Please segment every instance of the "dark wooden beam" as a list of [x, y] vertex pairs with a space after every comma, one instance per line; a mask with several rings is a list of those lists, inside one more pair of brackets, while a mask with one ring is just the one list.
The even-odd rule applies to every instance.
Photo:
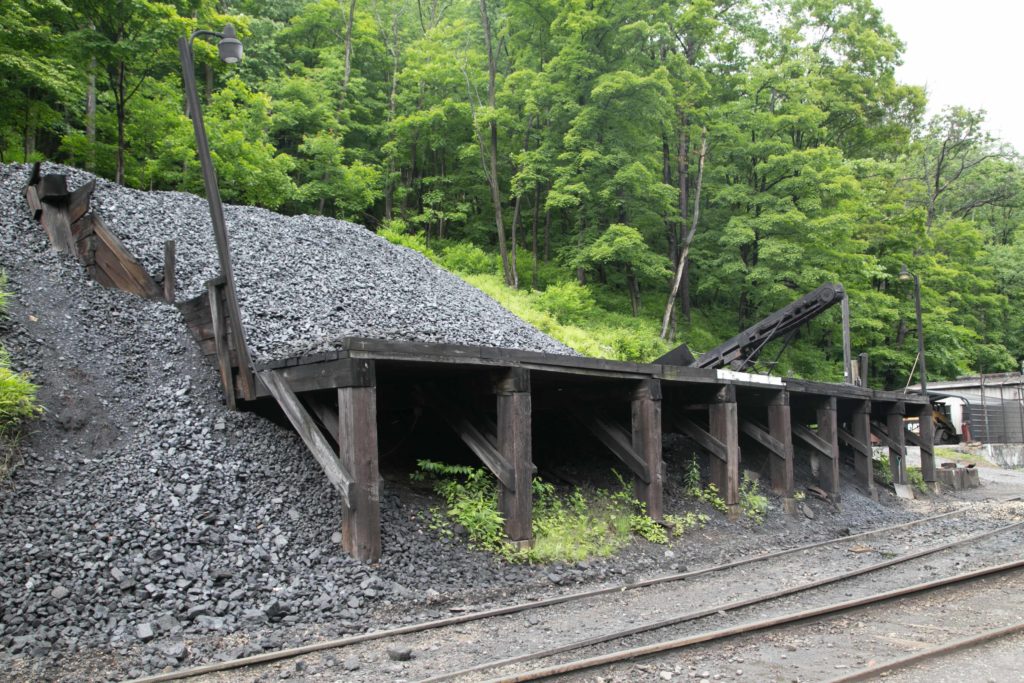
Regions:
[[905, 406], [902, 402], [892, 405], [887, 414], [887, 430], [889, 437], [889, 458], [894, 484], [907, 484], [906, 457], [906, 449], [904, 437], [904, 426]]
[[740, 456], [738, 438], [739, 434], [738, 421], [738, 411], [735, 386], [725, 385], [717, 394], [716, 401], [709, 406], [709, 415], [710, 435], [725, 446], [725, 460], [714, 458], [711, 462], [711, 479], [718, 487], [729, 510], [728, 514], [731, 520], [739, 517], [739, 464]]
[[[211, 312], [213, 323], [217, 362], [227, 407], [231, 410], [237, 410], [237, 405], [233, 372], [226, 335], [226, 329], [223, 323], [221, 286], [213, 282], [208, 282], [207, 287]], [[287, 378], [282, 378], [287, 387]], [[280, 398], [274, 394], [280, 404]], [[273, 392], [273, 388], [268, 385], [269, 389]]]
[[512, 486], [501, 485], [499, 493], [499, 507], [505, 519], [505, 532], [509, 540], [516, 544], [528, 544], [532, 542], [532, 409], [529, 370], [511, 369], [499, 377], [494, 387], [497, 397], [497, 448], [502, 459], [511, 469]]
[[176, 243], [173, 239], [164, 242], [163, 294], [165, 301], [173, 304], [175, 300], [176, 268]]
[[466, 445], [497, 478], [503, 486], [515, 491], [516, 479], [512, 466], [505, 458], [499, 448], [498, 437], [490, 424], [484, 424], [472, 412], [450, 396], [433, 387], [424, 385], [419, 390], [424, 398], [423, 403], [436, 412], [456, 433]]
[[650, 483], [652, 475], [649, 471], [645, 459], [633, 449], [632, 434], [619, 425], [611, 421], [597, 416], [590, 410], [583, 410], [574, 405], [566, 406], [576, 419], [632, 471], [634, 475], [644, 483]]
[[922, 476], [925, 482], [932, 483], [938, 481], [935, 469], [933, 408], [930, 403], [921, 408], [919, 414], [919, 432], [918, 436], [921, 456], [921, 468]]
[[331, 390], [344, 387], [369, 386], [375, 385], [374, 362], [370, 360], [345, 358], [335, 360], [296, 366], [281, 368], [283, 375], [297, 393], [320, 390]]
[[788, 392], [784, 391], [778, 394], [775, 399], [768, 407], [769, 433], [782, 447], [781, 457], [770, 458], [771, 483], [773, 491], [784, 497], [784, 508], [787, 513], [795, 514], [796, 510], [795, 502], [793, 498], [794, 488], [794, 453], [792, 435], [792, 423], [790, 401]]
[[261, 372], [261, 379], [268, 388], [291, 423], [327, 476], [329, 481], [340, 492], [344, 505], [350, 505], [354, 478], [345, 465], [334, 452], [332, 448], [298, 398], [281, 375], [275, 371]]
[[824, 467], [819, 468], [819, 482], [822, 486], [831, 496], [834, 503], [838, 503], [840, 499], [840, 457], [838, 441], [838, 426], [837, 403], [835, 396], [820, 401], [817, 410], [818, 436], [828, 445], [829, 451], [827, 460]]
[[851, 433], [840, 432], [840, 436], [854, 451], [854, 466], [857, 479], [866, 489], [870, 495], [876, 496], [873, 472], [873, 455], [870, 438], [871, 432], [871, 403], [868, 399], [855, 405], [850, 417]]
[[381, 554], [380, 513], [380, 483], [378, 457], [376, 386], [354, 386], [338, 388], [338, 423], [339, 461], [352, 476], [352, 490], [342, 516], [342, 542], [344, 550], [357, 559], [366, 562], [376, 562]]
[[831, 444], [823, 439], [820, 435], [803, 425], [798, 423], [792, 425], [792, 430], [793, 436], [812, 448], [817, 453], [832, 458], [832, 451]]
[[638, 383], [632, 396], [631, 405], [632, 449], [643, 461], [649, 475], [648, 482], [636, 477], [634, 487], [636, 498], [645, 503], [647, 514], [655, 520], [661, 520], [663, 516], [662, 437], [662, 398], [660, 381], [652, 379], [642, 381]]
[[671, 418], [671, 424], [675, 430], [691, 439], [707, 451], [715, 458], [724, 463], [728, 461], [728, 448], [726, 444], [714, 436], [694, 421], [682, 415], [675, 414]]
[[786, 456], [786, 449], [784, 444], [769, 433], [768, 429], [756, 422], [752, 420], [740, 418], [739, 423], [739, 428], [742, 433], [755, 440], [771, 454], [784, 459]]

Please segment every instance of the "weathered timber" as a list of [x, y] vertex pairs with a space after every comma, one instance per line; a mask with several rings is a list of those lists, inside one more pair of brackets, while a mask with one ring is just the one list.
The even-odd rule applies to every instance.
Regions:
[[[429, 385], [423, 385], [419, 389], [423, 396], [423, 403], [437, 413], [456, 433], [459, 437], [497, 478], [502, 486], [514, 491], [516, 487], [516, 477], [511, 463], [507, 461], [499, 447], [499, 436], [495, 426], [484, 420], [452, 397]], [[287, 368], [276, 372], [287, 372]]]
[[921, 470], [922, 477], [926, 483], [933, 483], [937, 481], [934, 450], [934, 423], [932, 415], [933, 411], [931, 403], [918, 409], [919, 425], [918, 444], [920, 448]]
[[649, 476], [647, 482], [637, 477], [634, 484], [635, 498], [645, 503], [647, 514], [652, 518], [660, 521], [663, 515], [662, 436], [662, 398], [660, 382], [654, 379], [640, 381], [633, 394], [631, 405], [632, 449], [643, 461]]
[[[214, 335], [216, 350], [217, 363], [223, 387], [226, 405], [231, 410], [235, 410], [237, 406], [233, 370], [226, 338], [226, 328], [222, 325], [221, 308], [223, 302], [221, 290], [222, 286], [214, 282], [207, 282], [207, 288], [214, 328]], [[273, 392], [275, 388], [267, 386]], [[283, 379], [287, 384], [287, 378]]]
[[70, 224], [73, 225], [89, 212], [91, 198], [96, 186], [96, 181], [92, 180], [77, 189], [70, 194], [67, 204], [68, 219]]
[[343, 549], [356, 559], [366, 562], [376, 562], [381, 554], [380, 515], [380, 481], [378, 460], [377, 409], [376, 386], [353, 386], [338, 388], [338, 423], [339, 457], [341, 464], [353, 477], [353, 484], [342, 518], [342, 539]]
[[635, 477], [645, 484], [650, 484], [653, 474], [648, 470], [646, 459], [633, 448], [632, 434], [619, 425], [607, 419], [594, 415], [592, 411], [582, 409], [574, 405], [568, 405], [567, 408], [580, 423], [617, 457], [622, 462], [628, 467]]
[[782, 391], [777, 394], [767, 408], [769, 425], [768, 429], [769, 433], [782, 447], [781, 453], [777, 453], [778, 457], [770, 458], [771, 487], [776, 493], [783, 496], [785, 500], [784, 505], [786, 512], [796, 513], [795, 502], [793, 498], [794, 488], [794, 452], [792, 436], [792, 425], [790, 401], [788, 392]]
[[[317, 398], [314, 398], [315, 394], [308, 394], [302, 397], [302, 401], [312, 415], [319, 420], [327, 434], [337, 443], [340, 439], [339, 430], [339, 420], [337, 406]], [[261, 381], [261, 373], [257, 375], [257, 379]]]
[[32, 217], [32, 219], [38, 221], [42, 214], [42, 205], [39, 199], [35, 185], [30, 184], [25, 189], [25, 194], [26, 202], [30, 210]]
[[286, 367], [280, 369], [291, 386], [298, 392], [335, 389], [340, 387], [361, 386], [370, 386], [376, 383], [374, 372], [374, 361], [363, 359], [345, 358], [336, 360]]
[[773, 436], [770, 433], [764, 426], [752, 420], [740, 418], [739, 423], [739, 428], [742, 433], [756, 441], [768, 451], [772, 455], [784, 459], [786, 456], [785, 445]]
[[886, 429], [889, 439], [889, 460], [894, 484], [907, 484], [906, 457], [906, 449], [904, 437], [904, 418], [906, 410], [904, 403], [896, 403], [889, 407], [886, 417]]
[[58, 252], [68, 254], [75, 254], [74, 242], [71, 232], [71, 224], [69, 220], [66, 203], [54, 204], [43, 202], [40, 221], [51, 243], [52, 248]]
[[345, 505], [351, 504], [354, 478], [345, 465], [334, 452], [332, 448], [300, 401], [298, 397], [279, 374], [273, 371], [261, 372], [261, 380], [267, 385], [280, 407], [327, 476], [329, 481], [339, 492]]
[[861, 485], [865, 487], [870, 495], [876, 495], [873, 472], [873, 454], [870, 441], [871, 429], [871, 402], [866, 400], [856, 403], [850, 417], [851, 433], [840, 432], [840, 436], [854, 451], [854, 467], [857, 479]]
[[45, 203], [56, 204], [65, 202], [69, 193], [67, 185], [67, 179], [65, 175], [61, 174], [46, 174], [39, 179], [36, 185], [39, 198], [41, 202]]
[[700, 425], [686, 416], [673, 414], [670, 421], [675, 430], [691, 439], [707, 451], [715, 458], [724, 463], [728, 461], [727, 445], [714, 436]]
[[799, 423], [793, 423], [792, 428], [793, 436], [798, 439], [806, 445], [812, 448], [814, 452], [825, 456], [829, 458], [833, 457], [832, 448], [830, 442], [823, 439], [820, 434]]
[[526, 544], [532, 541], [532, 403], [529, 371], [521, 369], [510, 369], [499, 378], [495, 385], [497, 397], [497, 446], [502, 458], [510, 467], [514, 486], [501, 485], [499, 493], [499, 507], [505, 520], [504, 529], [509, 540], [517, 544]]
[[817, 410], [818, 435], [828, 444], [830, 452], [824, 467], [819, 468], [819, 483], [830, 495], [833, 502], [840, 502], [840, 463], [838, 439], [838, 427], [837, 404], [835, 396], [820, 400]]
[[709, 406], [709, 415], [710, 435], [725, 445], [725, 460], [715, 458], [711, 460], [711, 479], [718, 487], [729, 510], [728, 514], [731, 519], [739, 518], [739, 466], [740, 454], [739, 450], [738, 407], [735, 387], [727, 384], [719, 392], [714, 403]]
[[167, 240], [164, 245], [163, 291], [164, 300], [169, 303], [174, 303], [175, 299], [176, 273], [176, 244], [174, 240]]
[[153, 280], [137, 260], [131, 255], [117, 236], [110, 231], [99, 216], [92, 214], [92, 234], [98, 240], [95, 245], [95, 261], [120, 288], [146, 298], [153, 299], [161, 297], [161, 291]]

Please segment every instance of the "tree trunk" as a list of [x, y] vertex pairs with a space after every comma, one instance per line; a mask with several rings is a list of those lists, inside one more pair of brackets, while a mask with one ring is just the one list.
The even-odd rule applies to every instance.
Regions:
[[350, 81], [351, 69], [352, 43], [352, 35], [353, 19], [356, 6], [356, 0], [350, 0], [350, 2], [346, 24], [344, 43], [344, 67], [342, 89], [340, 102], [343, 106], [346, 97]]
[[96, 138], [96, 77], [95, 73], [96, 65], [96, 59], [92, 58], [90, 62], [86, 98], [85, 122], [86, 128], [86, 136], [88, 144], [88, 150], [85, 165], [87, 171], [94, 171], [96, 158], [95, 150]]
[[639, 288], [637, 278], [632, 268], [627, 268], [627, 280], [632, 313], [633, 318], [639, 315], [641, 301], [640, 301]]
[[[391, 47], [393, 66], [388, 109], [388, 121], [392, 122], [395, 118], [397, 98], [397, 90], [399, 66], [398, 31], [397, 15], [393, 20], [392, 28], [393, 40]], [[391, 220], [393, 216], [393, 205], [394, 177], [395, 169], [393, 156], [389, 154], [387, 175], [385, 183], [385, 220]], [[386, 36], [386, 32], [381, 32]]]
[[550, 210], [546, 210], [545, 213], [544, 240], [544, 262], [550, 262], [550, 235], [551, 217]]
[[[689, 143], [689, 120], [688, 113], [684, 111], [680, 115], [680, 134], [678, 154], [678, 181], [680, 204], [680, 221], [679, 228], [680, 234], [679, 238], [682, 239], [682, 232], [688, 221], [688, 214], [689, 200], [688, 196], [689, 186], [689, 165], [688, 161]], [[688, 322], [690, 319], [689, 268], [684, 263], [683, 278], [681, 289], [681, 309], [684, 317]], [[678, 268], [678, 254], [673, 261]]]
[[533, 268], [531, 282], [531, 288], [534, 290], [538, 289], [538, 234], [540, 185], [535, 186], [532, 226], [532, 262]]
[[119, 63], [117, 69], [115, 92], [115, 103], [117, 123], [117, 139], [115, 181], [119, 185], [124, 185], [125, 163], [124, 155], [125, 149], [125, 129], [126, 107], [125, 78], [125, 72], [124, 63]]
[[[498, 146], [498, 135], [496, 122], [492, 115], [489, 125], [489, 141], [487, 174], [494, 211], [499, 250], [502, 261], [504, 281], [507, 286], [513, 287], [516, 279], [509, 257], [503, 220], [501, 198], [497, 166]], [[486, 0], [480, 0], [480, 11], [488, 62], [488, 106], [494, 111], [496, 104], [496, 57], [491, 38], [491, 29]]]
[[700, 196], [702, 185], [704, 165], [707, 149], [707, 137], [705, 128], [702, 132], [702, 138], [699, 162], [697, 182], [695, 191], [694, 208], [693, 216], [690, 228], [683, 243], [682, 251], [679, 258], [676, 273], [663, 316], [661, 338], [666, 339], [671, 316], [684, 272], [686, 268], [690, 247], [696, 232], [700, 211]]

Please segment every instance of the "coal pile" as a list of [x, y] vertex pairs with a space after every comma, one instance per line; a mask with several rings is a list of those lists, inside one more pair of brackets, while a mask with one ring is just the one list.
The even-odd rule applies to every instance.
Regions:
[[[480, 291], [410, 249], [391, 244], [360, 225], [325, 217], [282, 215], [254, 207], [228, 206], [224, 207], [243, 322], [254, 361], [262, 361], [335, 349], [344, 337], [475, 345], [575, 355], [574, 351], [527, 324]], [[178, 301], [204, 293], [206, 281], [220, 273], [207, 202], [196, 195], [174, 192], [141, 192], [98, 179], [92, 205], [151, 275], [162, 273], [164, 240], [175, 239], [178, 263], [176, 289]], [[65, 173], [73, 190], [94, 178], [90, 173], [68, 167], [45, 164], [42, 173]], [[11, 165], [10, 172], [28, 177], [28, 166]]]
[[[175, 307], [104, 288], [89, 280], [76, 261], [53, 253], [40, 226], [31, 220], [21, 192], [29, 168], [0, 165], [0, 260], [14, 293], [9, 316], [0, 329], [17, 369], [31, 371], [47, 411], [20, 444], [24, 462], [0, 489], [0, 670], [21, 672], [14, 679], [35, 680], [61, 678], [58, 666], [69, 666], [76, 651], [110, 659], [99, 668], [98, 679], [119, 678], [202, 660], [213, 654], [208, 640], [239, 631], [255, 633], [245, 646], [250, 653], [286, 644], [278, 633], [297, 624], [330, 624], [332, 634], [357, 633], [370, 627], [372, 612], [400, 602], [411, 619], [446, 591], [508, 588], [544, 574], [527, 568], [500, 569], [495, 560], [453, 545], [439, 545], [387, 484], [382, 498], [383, 560], [373, 567], [354, 561], [340, 551], [340, 499], [296, 435], [255, 414], [226, 411], [215, 371], [202, 357]], [[104, 186], [101, 192], [111, 227], [122, 225], [109, 203], [115, 196], [146, 196]], [[196, 290], [204, 275], [181, 281], [182, 293]], [[152, 216], [140, 201], [133, 216], [140, 224]], [[406, 269], [413, 256], [402, 251], [392, 260]], [[80, 671], [65, 679], [83, 680]]]

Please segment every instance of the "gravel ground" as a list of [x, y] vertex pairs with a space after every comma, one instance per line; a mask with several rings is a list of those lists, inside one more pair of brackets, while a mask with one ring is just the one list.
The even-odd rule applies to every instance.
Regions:
[[[573, 350], [533, 328], [481, 292], [409, 248], [393, 245], [360, 225], [321, 216], [285, 216], [254, 207], [226, 205], [225, 214], [243, 323], [255, 362], [330, 350], [345, 336], [486, 346], [578, 355]], [[205, 282], [220, 273], [207, 202], [196, 195], [174, 192], [146, 192], [128, 189], [71, 167], [44, 163], [42, 173], [66, 173], [71, 190], [97, 179], [92, 205], [152, 276], [162, 274], [164, 241], [176, 240], [176, 294], [179, 301], [205, 292]], [[27, 180], [31, 166], [14, 164], [1, 167], [10, 191]]]
[[[765, 525], [730, 524], [717, 514], [698, 537], [683, 537], [669, 549], [637, 541], [616, 557], [569, 566], [523, 567], [506, 565], [433, 534], [420, 520], [433, 501], [398, 479], [384, 480], [382, 500], [383, 558], [371, 567], [346, 558], [339, 550], [340, 505], [335, 494], [297, 436], [254, 414], [225, 411], [214, 368], [204, 361], [174, 307], [103, 289], [87, 279], [77, 262], [52, 253], [19, 194], [28, 172], [26, 166], [0, 166], [0, 260], [15, 293], [1, 334], [16, 367], [33, 373], [47, 411], [20, 443], [24, 462], [0, 488], [0, 670], [14, 680], [109, 680], [205, 661], [215, 655], [234, 656], [300, 643], [311, 634], [335, 636], [438, 616], [452, 605], [481, 607], [572, 588], [725, 559], [834, 535], [845, 529], [894, 523], [927, 510], [921, 503], [874, 502], [846, 486], [841, 512], [809, 499], [807, 505], [814, 517], [785, 518], [776, 499]], [[466, 324], [467, 342], [550, 349], [545, 339], [516, 318], [506, 324], [489, 306], [495, 304], [408, 251], [390, 247], [367, 232], [326, 219], [289, 219], [253, 209], [231, 208], [229, 223], [245, 225], [238, 217], [252, 217], [253, 244], [269, 245], [275, 229], [306, 230], [319, 269], [343, 251], [322, 247], [329, 234], [344, 234], [366, 249], [361, 258], [393, 258], [390, 275], [412, 288], [406, 300], [473, 301], [458, 320], [435, 318], [449, 328]], [[198, 199], [187, 195], [129, 192], [100, 183], [98, 204], [105, 218], [153, 271], [164, 231], [192, 220], [206, 227]], [[179, 240], [179, 295], [194, 294], [213, 268], [210, 250]], [[310, 320], [343, 287], [365, 298], [380, 292], [377, 274], [356, 269], [346, 283], [317, 277], [324, 296], [304, 302]], [[267, 318], [261, 354], [295, 351], [280, 332], [305, 321]], [[694, 509], [679, 495], [681, 474], [670, 454], [667, 511]], [[395, 318], [392, 323], [425, 340], [424, 321]], [[152, 221], [152, 245], [139, 242], [145, 222]], [[259, 310], [259, 296], [248, 294], [242, 310]], [[338, 328], [329, 334], [367, 334], [366, 330]], [[84, 178], [71, 172], [73, 188]]]

